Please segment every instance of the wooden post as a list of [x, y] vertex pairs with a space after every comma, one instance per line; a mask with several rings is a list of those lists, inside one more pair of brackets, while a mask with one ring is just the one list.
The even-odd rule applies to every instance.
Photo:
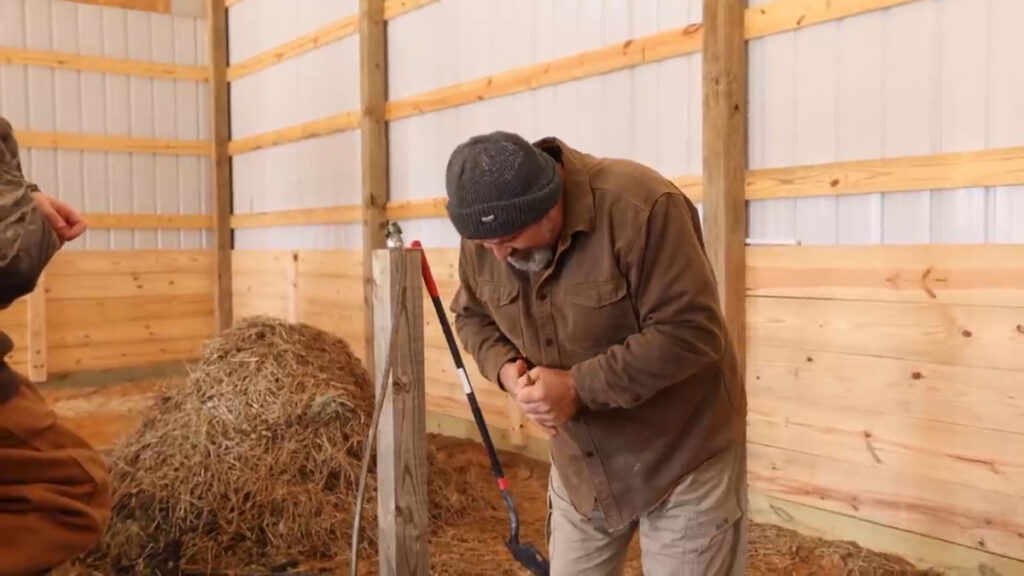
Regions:
[[30, 381], [37, 383], [45, 382], [48, 378], [47, 359], [48, 344], [47, 339], [46, 300], [46, 275], [45, 270], [37, 280], [37, 284], [33, 292], [28, 295], [27, 300], [28, 330], [27, 338], [28, 350], [28, 377]]
[[746, 227], [745, 182], [747, 163], [747, 72], [744, 28], [745, 0], [704, 0], [703, 9], [704, 42], [703, 51], [703, 175], [704, 181], [703, 208], [706, 245], [719, 287], [719, 295], [741, 365], [745, 369], [745, 249]]
[[226, 75], [228, 62], [227, 29], [227, 14], [224, 0], [209, 0], [208, 39], [210, 62], [210, 74], [209, 85], [211, 145], [210, 163], [211, 177], [211, 201], [214, 220], [216, 281], [215, 286], [215, 326], [218, 332], [228, 329], [233, 322], [231, 258], [232, 234], [230, 219], [232, 204], [231, 161], [228, 150], [230, 131], [229, 89]]
[[386, 224], [385, 209], [389, 197], [388, 180], [388, 149], [386, 124], [384, 113], [387, 94], [386, 24], [384, 17], [384, 0], [360, 0], [359, 26], [361, 107], [360, 126], [361, 152], [363, 247], [365, 344], [367, 369], [372, 373], [376, 373], [373, 354], [375, 339], [373, 305], [373, 280], [372, 251], [384, 248]]
[[[375, 290], [373, 318], [378, 337], [374, 348], [375, 382], [379, 383], [383, 375], [393, 323], [398, 323], [392, 362], [392, 389], [387, 395], [381, 412], [377, 437], [377, 469], [379, 556], [379, 575], [384, 576], [428, 575], [428, 547], [425, 367], [424, 345], [423, 296], [421, 273], [421, 253], [417, 250], [381, 250], [372, 251]], [[405, 293], [397, 308], [393, 307], [400, 283], [404, 283]]]

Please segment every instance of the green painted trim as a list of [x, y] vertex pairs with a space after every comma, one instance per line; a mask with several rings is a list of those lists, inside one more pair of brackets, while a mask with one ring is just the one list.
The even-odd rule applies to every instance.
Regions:
[[904, 558], [923, 569], [935, 569], [946, 575], [955, 576], [965, 575], [1006, 576], [1024, 574], [1024, 561], [1017, 560], [912, 532], [762, 494], [751, 492], [749, 496], [751, 519], [756, 522], [789, 528], [806, 535], [835, 540], [853, 541], [863, 547], [874, 551], [893, 554]]

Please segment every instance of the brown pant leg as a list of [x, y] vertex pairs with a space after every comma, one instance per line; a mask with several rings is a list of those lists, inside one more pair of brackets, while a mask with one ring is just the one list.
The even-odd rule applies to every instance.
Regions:
[[742, 442], [709, 461], [684, 478], [661, 504], [641, 519], [640, 530], [643, 570], [645, 576], [736, 576], [744, 574], [747, 546], [747, 511], [745, 480], [745, 447]]
[[99, 542], [110, 516], [111, 498], [108, 474], [101, 456], [85, 441], [62, 425], [33, 384], [0, 363], [0, 380], [18, 383], [14, 396], [0, 404], [0, 576], [41, 574], [87, 551]]

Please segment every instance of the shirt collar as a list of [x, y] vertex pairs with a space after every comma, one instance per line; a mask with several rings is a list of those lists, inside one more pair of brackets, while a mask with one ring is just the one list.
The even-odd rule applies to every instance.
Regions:
[[591, 233], [595, 226], [595, 216], [594, 197], [589, 178], [589, 170], [594, 160], [593, 156], [577, 151], [555, 137], [546, 137], [533, 144], [556, 158], [560, 157], [565, 174], [565, 185], [563, 190], [564, 204], [564, 219], [560, 243], [567, 243], [575, 232]]

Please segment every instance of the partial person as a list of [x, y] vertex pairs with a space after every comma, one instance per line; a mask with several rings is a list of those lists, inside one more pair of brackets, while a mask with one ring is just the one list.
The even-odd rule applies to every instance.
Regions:
[[622, 574], [631, 540], [638, 530], [645, 575], [742, 575], [746, 550], [745, 427], [746, 399], [737, 357], [724, 320], [696, 206], [668, 179], [636, 161], [598, 157], [575, 149], [553, 136], [531, 143], [515, 133], [495, 132], [473, 137], [455, 148], [446, 166], [447, 214], [460, 236], [459, 286], [451, 305], [458, 337], [486, 376], [517, 400], [523, 411], [550, 433], [548, 545], [553, 576]]
[[[34, 384], [5, 362], [14, 348], [10, 337], [0, 330], [0, 576], [22, 576], [46, 573], [94, 547], [99, 541], [110, 517], [111, 498], [108, 471], [100, 455], [86, 441], [61, 424]], [[86, 230], [83, 220], [70, 206], [46, 194], [23, 175], [17, 140], [10, 122], [0, 116], [0, 309], [7, 309], [15, 300], [32, 293], [45, 266], [64, 244], [77, 238]]]

